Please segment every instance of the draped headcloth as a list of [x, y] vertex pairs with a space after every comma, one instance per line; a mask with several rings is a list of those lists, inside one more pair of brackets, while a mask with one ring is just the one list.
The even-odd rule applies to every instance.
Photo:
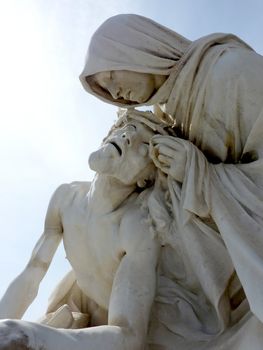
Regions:
[[189, 46], [191, 42], [182, 36], [171, 30], [149, 19], [142, 16], [131, 14], [122, 14], [110, 18], [101, 25], [94, 34], [92, 38], [88, 49], [85, 66], [80, 76], [81, 81], [85, 90], [107, 102], [120, 106], [108, 93], [103, 90], [94, 91], [94, 88], [86, 81], [86, 77], [99, 72], [117, 70], [124, 70], [147, 73], [165, 75], [169, 75], [178, 61]]

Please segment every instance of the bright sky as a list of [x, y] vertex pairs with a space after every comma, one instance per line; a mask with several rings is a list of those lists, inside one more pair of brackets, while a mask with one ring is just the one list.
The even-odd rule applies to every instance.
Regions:
[[[260, 53], [263, 54], [263, 0], [172, 0], [152, 1], [127, 0], [9, 0], [0, 2], [0, 41], [1, 45], [0, 64], [0, 116], [1, 120], [0, 143], [0, 157], [1, 161], [0, 182], [1, 186], [0, 197], [0, 295], [2, 295], [10, 282], [25, 266], [35, 243], [42, 232], [45, 213], [50, 197], [59, 184], [76, 180], [92, 180], [93, 174], [88, 167], [88, 157], [92, 150], [96, 149], [115, 119], [116, 108], [103, 103], [86, 93], [82, 88], [78, 79], [91, 35], [105, 19], [119, 13], [137, 13], [150, 18], [176, 31], [192, 40], [213, 32], [230, 32], [239, 36]], [[25, 315], [26, 320], [35, 320], [44, 313], [49, 295], [56, 284], [70, 268], [65, 258], [63, 249], [61, 246], [46, 277], [42, 284], [37, 300]]]

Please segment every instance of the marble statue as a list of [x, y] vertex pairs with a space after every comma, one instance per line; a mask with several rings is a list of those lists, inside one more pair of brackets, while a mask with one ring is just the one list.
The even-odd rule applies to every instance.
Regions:
[[[80, 79], [85, 90], [105, 102], [124, 108], [136, 108], [143, 105], [154, 106], [155, 114], [174, 129], [176, 136], [155, 138], [155, 148], [160, 151], [154, 162], [165, 173], [173, 168], [172, 178], [181, 184], [181, 190], [176, 191], [180, 209], [174, 210], [182, 230], [186, 231], [187, 223], [192, 224], [198, 219], [198, 227], [193, 228], [193, 235], [189, 248], [200, 238], [199, 229], [211, 238], [221, 239], [225, 249], [225, 271], [216, 251], [213, 257], [207, 253], [215, 247], [207, 242], [200, 253], [206, 260], [202, 264], [203, 277], [195, 273], [202, 288], [215, 309], [220, 327], [203, 333], [217, 334], [217, 345], [209, 340], [206, 349], [262, 349], [262, 339], [258, 334], [262, 331], [263, 313], [263, 164], [263, 102], [262, 98], [263, 84], [263, 58], [244, 42], [232, 34], [216, 33], [192, 41], [149, 19], [138, 15], [127, 14], [110, 17], [95, 32], [90, 42], [85, 65]], [[178, 341], [173, 338], [164, 345], [164, 349], [199, 349], [198, 341], [203, 339], [199, 333], [193, 346], [187, 345], [194, 333], [191, 325], [193, 314], [183, 332], [181, 327], [165, 326], [172, 331], [166, 335], [167, 340], [172, 333], [182, 337]], [[249, 311], [258, 324], [251, 327], [246, 319]], [[238, 332], [241, 322], [248, 327], [246, 332]], [[189, 255], [182, 249], [182, 261]], [[200, 320], [202, 312], [197, 311], [195, 316]], [[185, 285], [183, 291], [195, 289]], [[159, 336], [160, 348], [164, 337]], [[243, 338], [245, 333], [249, 339], [247, 343]], [[180, 313], [187, 319], [188, 312]], [[247, 311], [241, 311], [247, 302]], [[188, 259], [185, 266], [192, 265]], [[228, 334], [228, 339], [224, 338], [223, 334]], [[200, 325], [198, 330], [206, 328]], [[176, 281], [181, 284], [180, 277]]]
[[[23, 349], [45, 350], [62, 349], [91, 350], [96, 349], [119, 350], [262, 350], [263, 338], [263, 141], [263, 58], [236, 36], [228, 34], [212, 34], [192, 42], [171, 30], [141, 16], [133, 15], [117, 15], [105, 21], [93, 35], [80, 79], [85, 90], [103, 101], [126, 109], [120, 116], [99, 150], [90, 155], [90, 165], [97, 173], [92, 183], [75, 183], [61, 186], [52, 197], [48, 210], [44, 233], [33, 251], [31, 259], [26, 268], [9, 287], [0, 304], [0, 324], [0, 350]], [[51, 298], [46, 315], [37, 324], [19, 320], [34, 297], [61, 239], [73, 270], [59, 283]], [[135, 108], [143, 105], [154, 106], [154, 112], [142, 112]]]
[[[91, 154], [89, 160], [90, 167], [97, 172], [93, 182], [76, 182], [60, 186], [55, 192], [50, 202], [46, 216], [44, 232], [35, 246], [30, 260], [25, 269], [10, 285], [0, 303], [0, 318], [10, 318], [0, 323], [0, 349], [34, 349], [38, 350], [69, 349], [140, 349], [144, 346], [148, 327], [150, 312], [155, 295], [156, 271], [160, 247], [160, 243], [149, 219], [149, 209], [147, 203], [151, 195], [157, 172], [153, 162], [149, 155], [150, 141], [155, 133], [168, 134], [152, 113], [133, 112], [120, 117], [99, 149]], [[68, 259], [73, 270], [63, 279], [55, 290], [46, 315], [37, 324], [10, 319], [20, 319], [37, 294], [40, 283], [48, 269], [58, 245], [62, 239]]]

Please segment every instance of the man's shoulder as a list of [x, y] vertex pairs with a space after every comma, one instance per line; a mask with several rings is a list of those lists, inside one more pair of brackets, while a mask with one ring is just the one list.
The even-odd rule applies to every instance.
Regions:
[[55, 191], [54, 194], [56, 196], [60, 196], [67, 195], [71, 193], [82, 191], [89, 191], [91, 184], [91, 182], [87, 181], [86, 182], [82, 181], [73, 181], [75, 182], [61, 184]]
[[[148, 214], [148, 199], [151, 192], [151, 189], [147, 189], [139, 193], [134, 193], [124, 205], [124, 210], [125, 208], [122, 220], [130, 220], [134, 218], [135, 217], [141, 218], [145, 218]], [[139, 219], [138, 223], [142, 222]]]
[[79, 194], [84, 194], [84, 195], [88, 193], [91, 185], [91, 182], [73, 181], [75, 182], [61, 184], [61, 185], [57, 187], [51, 198], [50, 205], [55, 206], [61, 207], [62, 203], [66, 203], [68, 199]]
[[130, 246], [135, 245], [141, 245], [142, 242], [149, 241], [149, 242], [154, 240], [154, 236], [152, 228], [152, 225], [149, 213], [148, 204], [148, 198], [152, 190], [148, 189], [143, 192], [145, 193], [140, 193], [130, 206], [128, 206], [122, 218], [121, 223], [120, 229], [122, 237], [126, 243], [130, 241]]

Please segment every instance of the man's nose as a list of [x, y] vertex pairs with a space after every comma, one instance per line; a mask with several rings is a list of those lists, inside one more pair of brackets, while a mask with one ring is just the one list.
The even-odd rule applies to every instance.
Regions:
[[131, 133], [130, 133], [126, 131], [127, 132], [123, 132], [121, 136], [126, 141], [128, 145], [130, 145], [132, 141], [132, 137]]

